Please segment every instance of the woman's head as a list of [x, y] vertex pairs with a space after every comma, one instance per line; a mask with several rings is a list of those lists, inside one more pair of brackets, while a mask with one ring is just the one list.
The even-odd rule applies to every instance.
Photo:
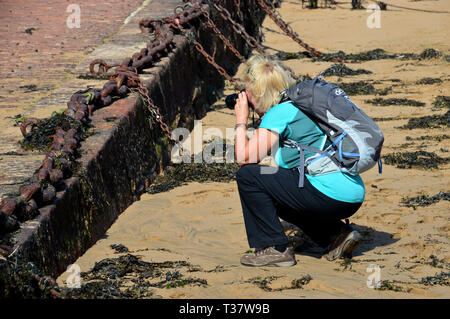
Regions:
[[267, 58], [259, 54], [254, 54], [247, 60], [244, 79], [247, 85], [247, 89], [250, 90], [256, 102], [255, 109], [258, 113], [264, 114], [273, 106], [279, 103], [281, 97], [280, 94], [283, 90], [288, 89], [293, 83], [293, 81], [281, 64], [281, 63], [275, 60]]

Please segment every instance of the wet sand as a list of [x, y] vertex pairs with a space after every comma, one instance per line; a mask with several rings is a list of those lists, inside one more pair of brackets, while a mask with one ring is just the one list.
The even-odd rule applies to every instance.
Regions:
[[[341, 260], [329, 262], [320, 256], [318, 249], [307, 241], [296, 250], [297, 265], [285, 268], [266, 267], [252, 268], [240, 265], [238, 258], [249, 249], [247, 241], [236, 183], [193, 183], [159, 194], [145, 194], [122, 214], [102, 238], [75, 262], [84, 271], [91, 269], [99, 260], [121, 256], [109, 247], [113, 244], [123, 244], [145, 261], [159, 262], [184, 260], [202, 269], [191, 274], [186, 267], [177, 269], [185, 276], [207, 279], [208, 286], [189, 286], [167, 289], [152, 288], [155, 295], [165, 298], [444, 298], [450, 298], [447, 275], [446, 285], [426, 285], [421, 279], [449, 271], [449, 221], [450, 203], [443, 200], [431, 205], [414, 209], [401, 204], [402, 198], [426, 194], [430, 196], [450, 190], [449, 171], [450, 165], [446, 164], [434, 170], [402, 169], [385, 164], [381, 176], [375, 168], [362, 175], [366, 188], [366, 198], [362, 208], [349, 220], [364, 236], [363, 243], [355, 251], [351, 264]], [[325, 52], [343, 51], [353, 53], [381, 48], [391, 53], [420, 53], [428, 47], [449, 53], [449, 14], [436, 14], [402, 10], [382, 11], [381, 29], [368, 29], [365, 22], [369, 14], [364, 10], [351, 11], [348, 4], [343, 8], [311, 10], [301, 9], [301, 1], [284, 1], [279, 12], [306, 43]], [[449, 133], [448, 128], [401, 130], [397, 128], [407, 123], [409, 118], [430, 115], [444, 114], [447, 110], [433, 108], [432, 103], [437, 95], [449, 95], [449, 63], [440, 58], [429, 60], [381, 60], [347, 65], [353, 69], [363, 68], [369, 70], [374, 74], [343, 77], [342, 82], [371, 81], [378, 90], [392, 85], [392, 91], [385, 98], [407, 98], [427, 103], [425, 107], [398, 106], [374, 106], [363, 101], [376, 97], [372, 95], [351, 97], [369, 116], [379, 118], [395, 117], [399, 119], [377, 122], [386, 137], [382, 154], [422, 150], [435, 153], [444, 158], [450, 156], [450, 143], [448, 138], [441, 141], [413, 140], [422, 136], [435, 136]], [[297, 44], [282, 34], [269, 17], [265, 19], [263, 26], [267, 47], [286, 52], [304, 51]], [[202, 121], [202, 129], [219, 128], [225, 137], [225, 128], [234, 126], [234, 116], [230, 110], [220, 109], [209, 113]], [[297, 74], [315, 76], [330, 66], [332, 62], [312, 62], [307, 59], [285, 61]], [[381, 280], [393, 283], [390, 289], [380, 290], [367, 287], [369, 265], [379, 265]], [[399, 5], [436, 10], [449, 10], [446, 0], [412, 2], [401, 0]], [[312, 279], [300, 289], [279, 289], [291, 286], [291, 282], [309, 274]], [[440, 78], [444, 82], [431, 85], [419, 85], [414, 82], [425, 77]], [[58, 277], [58, 283], [64, 285], [68, 273]], [[338, 77], [326, 77], [327, 81], [337, 83]], [[258, 284], [265, 278], [267, 283], [264, 290]], [[203, 136], [204, 142], [209, 141], [212, 136]], [[226, 88], [225, 95], [234, 91]], [[224, 104], [222, 99], [216, 105]]]

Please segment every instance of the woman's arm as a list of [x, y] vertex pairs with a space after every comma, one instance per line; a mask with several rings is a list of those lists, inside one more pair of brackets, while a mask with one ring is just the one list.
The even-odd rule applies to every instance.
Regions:
[[[235, 154], [238, 166], [241, 166], [247, 164], [260, 162], [278, 142], [279, 138], [278, 133], [262, 128], [258, 128], [252, 138], [248, 141], [246, 126], [239, 126], [236, 128], [235, 143]], [[247, 123], [249, 114], [247, 97], [245, 93], [240, 93], [235, 107], [236, 117], [236, 124]]]

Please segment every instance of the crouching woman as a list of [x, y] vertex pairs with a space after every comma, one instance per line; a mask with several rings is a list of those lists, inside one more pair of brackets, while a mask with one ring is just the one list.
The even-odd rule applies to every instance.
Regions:
[[[239, 94], [235, 108], [236, 122], [235, 151], [237, 163], [241, 166], [237, 174], [237, 181], [247, 236], [250, 247], [255, 249], [254, 253], [241, 256], [241, 263], [248, 266], [291, 266], [296, 264], [294, 250], [284, 232], [280, 218], [297, 226], [318, 245], [327, 249], [326, 259], [333, 260], [349, 255], [360, 243], [361, 235], [342, 220], [352, 216], [360, 208], [365, 196], [365, 189], [361, 177], [338, 172], [317, 176], [306, 175], [303, 188], [298, 187], [300, 157], [297, 149], [280, 146], [280, 140], [290, 139], [302, 144], [318, 148], [324, 143], [326, 148], [329, 143], [325, 135], [316, 124], [289, 101], [280, 102], [281, 92], [289, 88], [294, 82], [279, 62], [254, 54], [248, 61], [245, 75], [246, 91]], [[251, 140], [247, 138], [247, 124], [249, 113], [249, 104], [262, 120]], [[272, 170], [257, 164], [271, 152], [278, 166]], [[315, 154], [305, 151], [305, 158]]]

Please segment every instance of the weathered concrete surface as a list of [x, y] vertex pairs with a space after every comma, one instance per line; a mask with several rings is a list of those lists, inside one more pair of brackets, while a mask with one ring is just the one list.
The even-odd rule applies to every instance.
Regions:
[[[149, 123], [150, 114], [140, 101], [132, 96], [101, 110], [96, 111], [91, 119], [95, 129], [95, 134], [82, 143], [80, 165], [80, 171], [60, 188], [55, 203], [42, 209], [37, 219], [25, 223], [14, 237], [16, 253], [35, 263], [45, 273], [55, 275], [65, 271], [65, 267], [75, 260], [105, 232], [121, 212], [135, 200], [134, 193], [146, 177], [160, 171], [169, 160], [169, 149], [166, 138], [160, 135], [159, 129]], [[140, 77], [145, 80], [152, 99], [160, 108], [163, 117], [170, 127], [183, 126], [192, 129], [193, 121], [205, 115], [208, 99], [214, 100], [214, 92], [223, 87], [223, 79], [188, 42], [184, 37], [176, 36], [176, 49], [147, 71]], [[171, 0], [154, 0], [132, 17], [126, 25], [103, 46], [99, 48], [80, 64], [73, 75], [86, 72], [89, 62], [96, 57], [106, 57], [106, 61], [117, 63], [136, 52], [150, 39], [148, 34], [140, 34], [137, 24], [142, 17], [159, 18], [171, 15], [174, 7], [183, 2]], [[105, 81], [86, 81], [72, 77], [70, 84], [55, 90], [29, 110], [30, 115], [40, 114], [48, 115], [56, 108], [61, 109], [73, 93], [88, 86], [101, 87]], [[234, 69], [236, 60], [215, 37], [211, 37], [210, 31], [200, 27], [197, 37], [209, 53], [214, 52], [216, 61], [231, 73]], [[243, 11], [249, 18], [245, 20], [248, 31], [254, 34], [263, 17], [250, 6]], [[230, 34], [230, 38], [241, 52], [247, 53], [238, 35]], [[225, 33], [232, 31], [218, 18], [217, 23]], [[235, 1], [227, 1], [226, 5], [231, 9]]]

